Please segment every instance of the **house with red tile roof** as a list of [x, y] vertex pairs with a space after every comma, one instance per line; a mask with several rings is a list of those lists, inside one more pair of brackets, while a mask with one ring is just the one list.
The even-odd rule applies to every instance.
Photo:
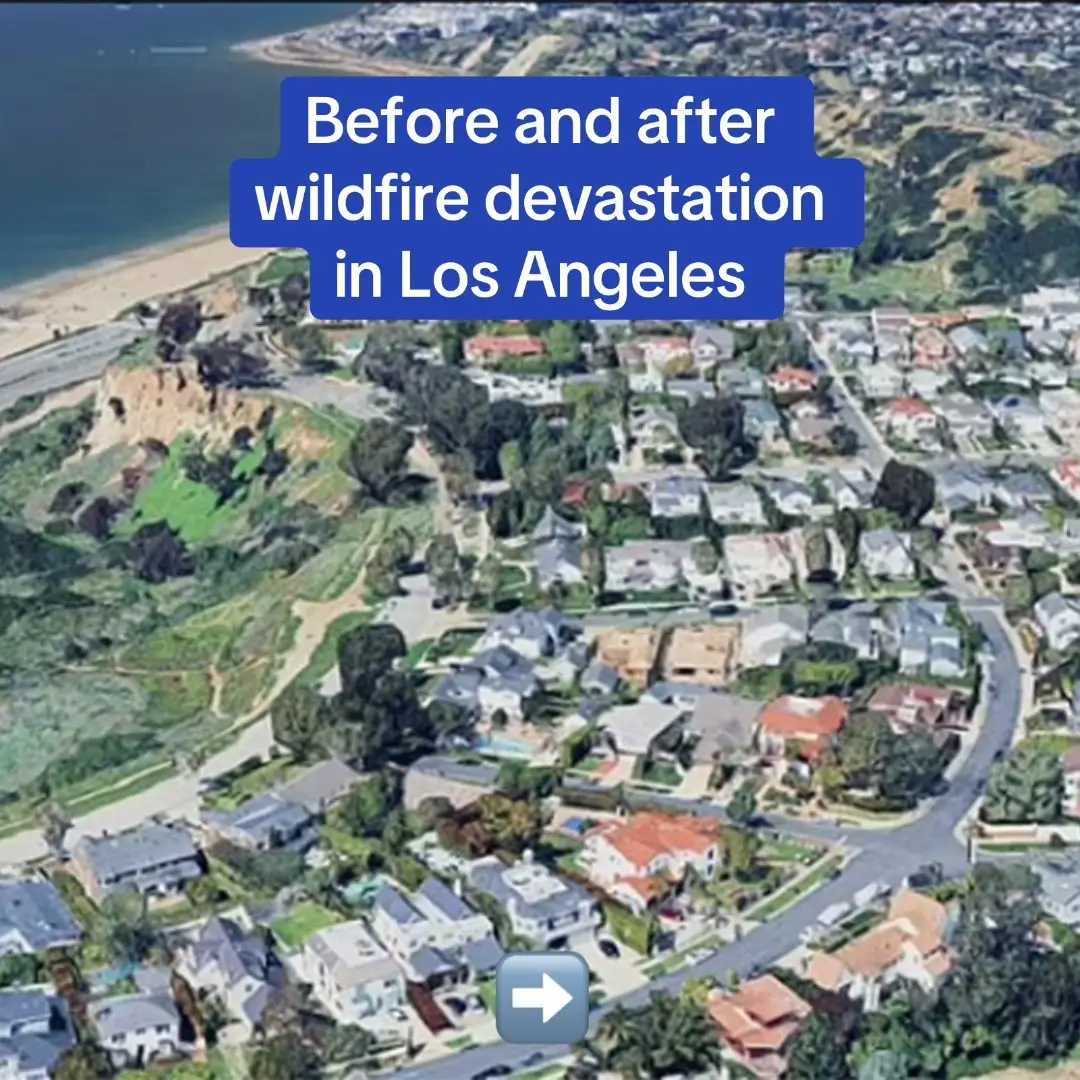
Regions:
[[886, 431], [908, 442], [918, 442], [921, 436], [936, 429], [938, 421], [935, 412], [927, 402], [915, 397], [904, 397], [895, 399], [887, 404], [878, 414], [878, 421]]
[[796, 695], [784, 695], [765, 707], [758, 718], [760, 747], [766, 755], [782, 757], [787, 749], [794, 746], [803, 759], [810, 762], [816, 761], [831, 740], [841, 731], [848, 717], [849, 707], [842, 699], [832, 696], [817, 698], [804, 697]]
[[592, 881], [630, 909], [639, 913], [681, 881], [688, 867], [692, 867], [704, 877], [712, 877], [720, 862], [720, 823], [715, 819], [693, 815], [675, 815], [646, 810], [626, 818], [604, 823], [587, 836], [579, 861]]
[[813, 393], [817, 385], [817, 377], [812, 371], [788, 366], [779, 368], [768, 377], [767, 384], [775, 394], [789, 398], [797, 396], [805, 396]]
[[707, 1005], [708, 1014], [718, 1028], [722, 1041], [741, 1064], [762, 1080], [778, 1080], [787, 1069], [787, 1053], [796, 1035], [812, 1011], [812, 1006], [772, 974], [748, 981], [733, 994], [713, 990]]
[[495, 363], [508, 359], [524, 359], [542, 357], [545, 350], [543, 338], [527, 335], [501, 335], [480, 334], [466, 340], [464, 344], [464, 357], [469, 364], [485, 365]]
[[927, 993], [934, 992], [953, 966], [954, 957], [947, 942], [950, 920], [948, 909], [936, 899], [907, 889], [895, 897], [883, 922], [833, 954], [819, 953], [812, 958], [806, 968], [805, 976], [827, 991], [845, 993], [871, 1011], [879, 1006], [883, 991], [898, 979], [916, 983]]

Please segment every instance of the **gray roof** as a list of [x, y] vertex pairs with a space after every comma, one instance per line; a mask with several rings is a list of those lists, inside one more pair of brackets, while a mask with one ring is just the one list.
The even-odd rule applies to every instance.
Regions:
[[698, 741], [692, 750], [695, 760], [702, 762], [714, 761], [718, 755], [750, 748], [757, 725], [757, 719], [762, 709], [762, 702], [726, 693], [718, 692], [700, 697], [688, 722], [687, 731], [698, 736]]
[[119, 875], [137, 873], [162, 864], [197, 859], [197, 851], [189, 834], [180, 827], [161, 824], [149, 824], [119, 835], [99, 838], [83, 837], [76, 846], [75, 854], [86, 862], [98, 878], [111, 878]]
[[210, 919], [199, 928], [191, 946], [193, 956], [197, 968], [214, 961], [232, 984], [247, 978], [266, 980], [270, 961], [269, 952], [261, 935], [254, 933], [249, 934], [233, 920], [215, 917]]
[[286, 801], [304, 806], [312, 813], [319, 812], [348, 793], [362, 779], [361, 775], [339, 759], [332, 758], [315, 764], [278, 789], [277, 793]]
[[163, 1025], [176, 1026], [179, 1022], [179, 1013], [171, 997], [166, 994], [133, 994], [114, 997], [90, 1003], [88, 1007], [89, 1014], [96, 1026], [102, 1041], [106, 1042], [113, 1037], [133, 1033], [140, 1028], [149, 1028]]
[[[496, 858], [486, 858], [473, 863], [468, 872], [469, 880], [473, 887], [489, 894], [504, 908], [512, 906], [526, 919], [535, 920], [555, 919], [575, 911], [591, 900], [590, 894], [579, 885], [547, 870], [537, 864], [523, 863], [508, 867]], [[529, 886], [534, 883], [542, 885], [533, 891]]]
[[475, 941], [467, 942], [462, 948], [462, 954], [466, 963], [473, 973], [480, 974], [494, 971], [504, 954], [504, 950], [494, 938], [487, 937]]
[[580, 676], [580, 684], [583, 690], [594, 693], [612, 693], [618, 685], [620, 676], [615, 669], [598, 660], [593, 660]]
[[580, 571], [582, 564], [581, 544], [579, 540], [558, 537], [536, 544], [533, 553], [538, 577], [542, 585], [558, 579], [567, 566]]
[[421, 885], [417, 892], [417, 896], [422, 897], [448, 920], [456, 922], [471, 917], [474, 913], [473, 909], [460, 897], [441, 881], [437, 878], [429, 877]]
[[581, 536], [584, 531], [584, 527], [561, 516], [548, 505], [532, 534], [533, 541], [542, 541], [557, 538], [575, 538]]
[[484, 673], [478, 670], [465, 668], [448, 673], [436, 683], [432, 691], [432, 699], [468, 709], [475, 707], [477, 703], [477, 693], [484, 680]]
[[408, 957], [408, 964], [421, 979], [426, 979], [458, 969], [461, 965], [445, 952], [429, 946], [424, 946]]
[[233, 811], [207, 811], [202, 814], [206, 823], [223, 831], [241, 833], [260, 844], [270, 844], [275, 837], [288, 837], [310, 824], [313, 815], [302, 805], [287, 801], [275, 792], [267, 792], [249, 799]]
[[30, 1023], [46, 1021], [50, 1018], [52, 1010], [52, 1001], [42, 990], [13, 990], [0, 992], [0, 1029], [9, 1029], [16, 1024], [25, 1025]]
[[406, 926], [425, 921], [423, 915], [414, 907], [410, 901], [391, 885], [384, 884], [378, 891], [374, 900], [374, 907], [382, 912], [392, 921], [399, 926]]
[[0, 881], [0, 941], [12, 933], [22, 936], [31, 952], [76, 943], [81, 936], [81, 930], [54, 885], [45, 881]]
[[59, 1058], [75, 1041], [66, 1006], [62, 999], [48, 996], [40, 990], [0, 992], [0, 1033], [10, 1031], [13, 1026], [33, 1023], [50, 1026], [49, 1034], [41, 1035], [23, 1031], [7, 1036], [0, 1034], [0, 1072], [6, 1062], [14, 1062], [16, 1076], [51, 1071]]

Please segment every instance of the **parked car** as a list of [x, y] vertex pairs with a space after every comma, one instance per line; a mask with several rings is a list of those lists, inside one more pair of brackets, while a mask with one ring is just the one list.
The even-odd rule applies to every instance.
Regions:
[[510, 1075], [513, 1071], [512, 1067], [504, 1064], [498, 1064], [478, 1072], [472, 1076], [471, 1080], [492, 1080], [496, 1077], [500, 1077]]
[[534, 1067], [544, 1061], [545, 1056], [543, 1052], [539, 1051], [534, 1051], [522, 1060], [519, 1067], [526, 1069]]
[[601, 939], [598, 943], [598, 947], [603, 955], [611, 959], [618, 959], [620, 955], [620, 951], [616, 943], [608, 939]]

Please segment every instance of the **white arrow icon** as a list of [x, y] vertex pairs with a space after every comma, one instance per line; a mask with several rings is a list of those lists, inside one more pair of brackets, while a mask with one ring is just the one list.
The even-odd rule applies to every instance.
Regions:
[[546, 1024], [564, 1008], [573, 1001], [573, 995], [566, 991], [556, 980], [544, 972], [541, 987], [516, 987], [512, 988], [511, 1004], [513, 1009], [539, 1009], [542, 1013], [542, 1023]]

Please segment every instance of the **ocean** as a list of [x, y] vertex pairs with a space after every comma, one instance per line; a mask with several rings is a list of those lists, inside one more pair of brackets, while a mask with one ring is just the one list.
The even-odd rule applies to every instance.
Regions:
[[[229, 166], [235, 157], [273, 155], [278, 146], [277, 99], [280, 79], [301, 69], [267, 65], [230, 51], [230, 44], [330, 21], [357, 11], [361, 5], [316, 3], [92, 4], [0, 4], [0, 288], [170, 238], [227, 219]], [[151, 49], [206, 46], [205, 53], [156, 54]]]

